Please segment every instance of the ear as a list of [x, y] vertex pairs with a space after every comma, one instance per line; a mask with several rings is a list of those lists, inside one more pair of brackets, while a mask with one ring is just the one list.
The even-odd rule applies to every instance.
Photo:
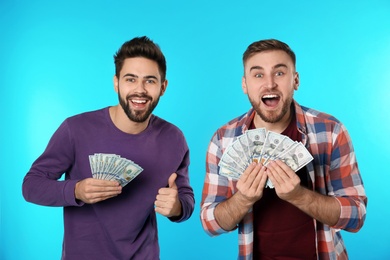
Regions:
[[246, 83], [245, 74], [242, 78], [242, 88], [244, 93], [247, 94], [248, 92], [247, 91], [247, 87]]
[[295, 72], [294, 79], [294, 89], [297, 90], [298, 90], [298, 89], [300, 82], [299, 77], [299, 73], [297, 72]]
[[166, 81], [162, 82], [161, 86], [160, 97], [163, 96], [166, 90], [168, 84], [168, 80], [164, 80]]
[[113, 79], [114, 89], [116, 93], [118, 93], [119, 87], [119, 81], [116, 75], [114, 75]]

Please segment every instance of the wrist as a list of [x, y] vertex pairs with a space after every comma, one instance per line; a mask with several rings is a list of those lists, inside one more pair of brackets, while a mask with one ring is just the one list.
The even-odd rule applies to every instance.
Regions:
[[312, 198], [309, 193], [310, 191], [304, 187], [299, 185], [294, 193], [290, 196], [286, 198], [286, 201], [292, 204], [297, 206], [302, 205], [306, 205], [311, 203]]
[[239, 191], [238, 191], [233, 197], [237, 206], [237, 207], [248, 210], [251, 208], [256, 201], [254, 201], [250, 199]]

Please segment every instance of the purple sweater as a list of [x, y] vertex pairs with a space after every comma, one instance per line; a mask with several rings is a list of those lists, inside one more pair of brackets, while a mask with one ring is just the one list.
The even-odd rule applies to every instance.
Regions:
[[[156, 217], [154, 210], [154, 202], [159, 188], [166, 187], [170, 175], [175, 171], [178, 175], [176, 182], [182, 207], [182, 216], [170, 221], [179, 222], [189, 219], [194, 209], [194, 194], [189, 182], [188, 170], [189, 162], [189, 150], [182, 132], [175, 126], [152, 114], [148, 127], [141, 133], [134, 135], [125, 133], [116, 128], [109, 116], [108, 108], [85, 113], [71, 117], [65, 120], [53, 135], [45, 151], [34, 163], [24, 179], [23, 186], [23, 195], [27, 201], [45, 206], [64, 206], [64, 225], [63, 258], [75, 260], [82, 259], [159, 259], [159, 250]], [[92, 176], [88, 156], [96, 153], [117, 154], [125, 158], [132, 160], [144, 169], [137, 177], [124, 187], [121, 194], [113, 198], [94, 204], [85, 204], [75, 199], [74, 191], [76, 182]], [[58, 180], [65, 172], [65, 180]]]

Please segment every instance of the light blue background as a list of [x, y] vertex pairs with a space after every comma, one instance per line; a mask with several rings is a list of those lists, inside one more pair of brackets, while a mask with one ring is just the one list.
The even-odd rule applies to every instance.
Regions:
[[66, 117], [118, 103], [112, 82], [114, 72], [113, 55], [123, 42], [137, 36], [147, 35], [160, 45], [167, 58], [169, 86], [155, 113], [180, 127], [186, 136], [191, 150], [190, 176], [196, 197], [196, 207], [191, 220], [181, 224], [174, 224], [159, 216], [159, 233], [162, 259], [237, 259], [237, 236], [236, 232], [211, 239], [200, 227], [199, 211], [205, 168], [205, 155], [208, 143], [214, 131], [225, 122], [247, 111], [250, 105], [241, 89], [242, 53], [251, 42], [266, 38], [276, 38], [288, 43], [297, 54], [297, 69], [300, 73], [301, 83], [295, 97], [302, 104], [334, 115], [344, 123], [351, 134], [369, 200], [367, 220], [361, 231], [355, 234], [342, 232], [351, 259], [390, 259], [389, 188], [389, 152], [390, 48], [390, 4], [389, 0], [349, 1], [211, 1], [207, 0], [193, 1], [37, 1], [3, 0], [0, 4], [0, 43], [1, 151], [1, 198], [0, 259], [12, 260], [27, 259], [60, 259], [63, 232], [61, 208], [42, 207], [25, 202], [21, 193], [22, 180], [34, 160], [41, 154], [53, 132]]

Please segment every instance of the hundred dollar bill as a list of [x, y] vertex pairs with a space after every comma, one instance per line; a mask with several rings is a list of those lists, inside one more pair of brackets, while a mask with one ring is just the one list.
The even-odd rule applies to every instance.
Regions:
[[231, 167], [226, 167], [226, 166], [222, 164], [219, 168], [219, 174], [222, 176], [229, 178], [229, 177], [235, 180], [238, 180], [240, 178], [241, 174], [232, 169], [229, 168]]
[[119, 159], [121, 159], [122, 158], [118, 155], [114, 154], [107, 154], [105, 159], [106, 163], [105, 169], [104, 172], [113, 172], [113, 170], [115, 166], [115, 161]]
[[116, 158], [113, 163], [113, 167], [114, 168], [110, 169], [110, 173], [116, 175], [120, 174], [120, 172], [128, 163], [129, 162], [122, 158]]
[[267, 166], [269, 162], [274, 160], [277, 158], [295, 144], [296, 142], [287, 137], [282, 140], [282, 141], [273, 151], [269, 159], [265, 162], [264, 163], [265, 166]]
[[89, 160], [92, 176], [94, 177], [96, 176], [95, 163], [95, 157], [93, 155], [89, 155]]
[[241, 161], [241, 160], [238, 155], [232, 148], [230, 145], [225, 151], [222, 156], [220, 162], [221, 163], [223, 163], [231, 168], [235, 169], [240, 172], [245, 170], [245, 167]]
[[264, 128], [256, 128], [258, 129], [254, 129], [246, 131], [245, 133], [248, 140], [249, 149], [252, 156], [252, 161], [254, 161], [259, 162], [261, 154], [261, 151], [265, 141], [266, 133], [266, 129]]
[[238, 137], [237, 136], [237, 141], [240, 143], [244, 153], [245, 153], [245, 156], [246, 160], [250, 165], [252, 156], [249, 146], [248, 138], [247, 138], [246, 134], [243, 134]]
[[279, 159], [285, 163], [293, 170], [296, 172], [306, 165], [315, 158], [313, 158], [313, 157], [306, 148], [301, 142], [299, 142], [291, 146], [287, 151], [286, 151], [279, 155], [277, 159]]
[[94, 155], [89, 155], [89, 160], [93, 178], [100, 179], [111, 180], [115, 180], [119, 182], [123, 187], [132, 180], [142, 172], [144, 169], [132, 161], [126, 158], [122, 158], [118, 155], [114, 154], [95, 153]]
[[139, 166], [131, 162], [127, 162], [129, 163], [120, 171], [119, 172], [114, 178], [119, 182], [122, 187], [129, 183], [131, 181], [136, 177], [137, 177], [139, 173], [141, 173], [143, 169]]
[[[239, 157], [241, 162], [244, 167], [245, 168], [247, 168], [249, 166], [250, 158], [247, 157], [247, 152], [246, 152], [244, 147], [243, 147], [238, 139], [236, 139], [231, 145], [231, 146], [235, 152]], [[248, 147], [246, 147], [246, 150], [248, 150]]]
[[[104, 173], [108, 172], [112, 172], [111, 171], [110, 167], [114, 158], [118, 158], [120, 156], [113, 154], [99, 154], [101, 165], [100, 174], [104, 175]], [[102, 175], [101, 177], [103, 177]]]
[[265, 165], [271, 156], [280, 144], [282, 144], [283, 140], [287, 138], [285, 135], [282, 135], [278, 133], [270, 131], [268, 131], [266, 137], [261, 153], [260, 158], [262, 159], [259, 159], [262, 164]]

